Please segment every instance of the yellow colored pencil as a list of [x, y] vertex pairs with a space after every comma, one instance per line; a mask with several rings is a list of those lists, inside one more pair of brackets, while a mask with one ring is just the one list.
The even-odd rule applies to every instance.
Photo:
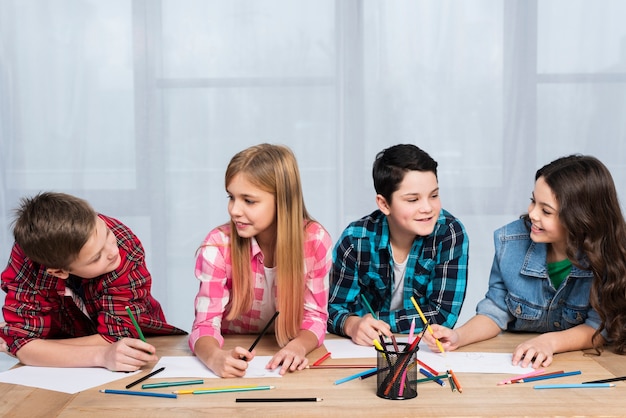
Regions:
[[[411, 300], [424, 324], [428, 327], [427, 328], [431, 335], [435, 334], [431, 327], [423, 313], [421, 309], [415, 300], [413, 296], [411, 296], [410, 300]], [[444, 349], [441, 343], [438, 339], [435, 339], [437, 345], [441, 353], [445, 353]]]
[[223, 386], [219, 387], [203, 388], [199, 388], [173, 391], [172, 393], [179, 394], [193, 394], [193, 392], [200, 390], [212, 390], [233, 389], [241, 389], [254, 388], [258, 386], [256, 385], [240, 385], [238, 386]]

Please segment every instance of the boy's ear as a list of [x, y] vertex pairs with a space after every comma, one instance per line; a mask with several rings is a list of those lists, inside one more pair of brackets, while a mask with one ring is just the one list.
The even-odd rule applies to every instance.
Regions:
[[387, 201], [382, 195], [378, 194], [376, 196], [376, 203], [378, 207], [385, 215], [389, 215], [390, 213], [390, 207]]
[[52, 268], [48, 268], [46, 271], [48, 274], [64, 280], [68, 278], [69, 276], [69, 271], [62, 269]]

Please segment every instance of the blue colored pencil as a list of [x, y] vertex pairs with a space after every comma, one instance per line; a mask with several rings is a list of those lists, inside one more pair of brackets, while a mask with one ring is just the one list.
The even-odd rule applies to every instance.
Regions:
[[351, 380], [356, 379], [360, 377], [368, 374], [377, 370], [377, 368], [372, 368], [356, 374], [340, 379], [337, 380], [333, 383], [336, 385], [344, 383]]
[[436, 378], [438, 377], [434, 375], [425, 369], [424, 368], [420, 368], [419, 370], [421, 374], [422, 374], [428, 378], [430, 378], [432, 379], [441, 386], [445, 386], [445, 382], [440, 378]]
[[523, 383], [524, 383], [542, 380], [548, 379], [557, 378], [581, 374], [581, 371], [571, 371], [573, 372], [568, 372], [557, 374], [550, 374], [535, 376], [527, 378], [522, 379], [518, 382]]
[[169, 398], [177, 398], [177, 394], [169, 393], [161, 393], [153, 392], [145, 391], [147, 392], [137, 391], [116, 390], [110, 389], [99, 390], [101, 393], [114, 394], [128, 395], [137, 396], [158, 397]]
[[577, 384], [566, 384], [544, 385], [535, 385], [533, 389], [554, 389], [575, 388], [607, 388], [616, 386], [612, 383], [579, 383]]

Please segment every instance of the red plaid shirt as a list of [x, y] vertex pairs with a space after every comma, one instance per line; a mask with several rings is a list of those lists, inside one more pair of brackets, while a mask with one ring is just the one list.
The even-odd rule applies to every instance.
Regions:
[[117, 220], [103, 215], [99, 215], [116, 238], [122, 262], [116, 270], [92, 279], [83, 279], [70, 275], [82, 288], [84, 306], [88, 316], [78, 307], [71, 296], [66, 296], [66, 280], [60, 279], [46, 273], [46, 267], [31, 261], [17, 244], [13, 246], [7, 268], [1, 273], [1, 288], [7, 294], [2, 311], [6, 325], [0, 328], [0, 335], [7, 343], [11, 354], [15, 355], [18, 350], [33, 339], [54, 339], [80, 337], [97, 333], [110, 342], [126, 337], [138, 338], [137, 333], [124, 307], [130, 306], [144, 334], [150, 335], [185, 334], [186, 332], [168, 324], [159, 303], [150, 293], [152, 279], [144, 261], [144, 251], [140, 241], [129, 228]]

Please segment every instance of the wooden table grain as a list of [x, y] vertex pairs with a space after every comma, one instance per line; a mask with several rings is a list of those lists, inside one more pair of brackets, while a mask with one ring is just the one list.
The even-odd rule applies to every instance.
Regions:
[[[418, 397], [407, 400], [385, 400], [376, 396], [376, 378], [357, 379], [336, 386], [334, 381], [364, 369], [308, 369], [278, 378], [228, 379], [212, 382], [210, 386], [222, 386], [239, 384], [268, 384], [277, 386], [269, 396], [265, 392], [260, 396], [287, 397], [322, 397], [322, 402], [290, 403], [235, 403], [236, 397], [251, 397], [247, 394], [227, 393], [200, 395], [181, 395], [176, 399], [111, 395], [100, 393], [98, 389], [124, 389], [136, 376], [126, 378], [74, 394], [68, 394], [18, 385], [0, 383], [0, 417], [189, 417], [200, 416], [223, 417], [361, 417], [450, 417], [579, 416], [626, 416], [626, 382], [616, 382], [616, 387], [605, 389], [534, 390], [533, 383], [499, 386], [495, 383], [510, 375], [493, 374], [457, 373], [464, 389], [462, 393], [452, 392], [448, 386], [442, 387], [434, 383], [418, 384]], [[558, 383], [572, 383], [626, 375], [626, 357], [616, 355], [607, 349], [598, 357], [593, 350], [557, 354], [549, 370], [581, 370], [583, 374], [558, 379]], [[505, 333], [495, 338], [465, 347], [460, 351], [483, 352], [509, 352], [530, 335]], [[191, 356], [186, 336], [148, 338], [149, 342], [156, 346], [158, 354], [164, 356]], [[278, 348], [272, 336], [266, 336], [257, 346], [257, 355], [271, 355]], [[255, 335], [227, 336], [225, 346], [240, 345], [247, 348], [254, 339]], [[321, 347], [309, 354], [310, 364], [327, 352]], [[363, 364], [363, 360], [329, 360], [323, 364], [342, 363]], [[166, 380], [155, 377], [149, 380], [154, 383]], [[339, 338], [330, 334], [327, 338]]]

